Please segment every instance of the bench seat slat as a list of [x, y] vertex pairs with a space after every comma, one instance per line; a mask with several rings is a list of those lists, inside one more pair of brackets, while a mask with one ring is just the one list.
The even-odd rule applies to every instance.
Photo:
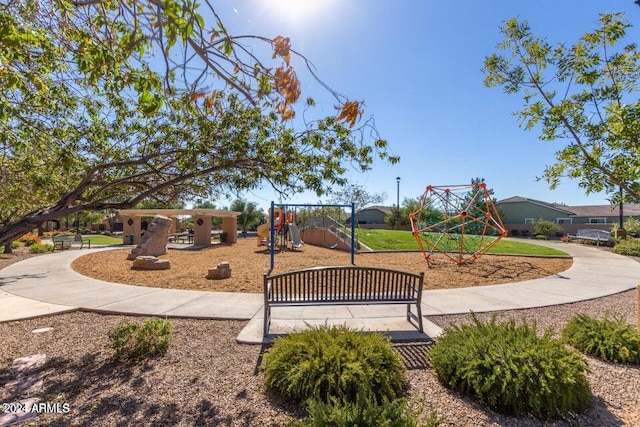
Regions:
[[611, 234], [608, 230], [594, 229], [578, 229], [575, 235], [567, 235], [568, 239], [583, 240], [596, 241], [599, 246], [599, 242], [607, 242], [611, 240]]
[[[264, 306], [265, 314], [264, 335], [268, 335], [271, 307], [325, 305], [407, 304], [407, 319], [417, 321], [420, 332], [422, 331], [421, 304], [422, 287], [424, 274], [414, 274], [390, 269], [348, 266], [320, 267], [299, 270], [273, 275], [264, 274]], [[412, 304], [416, 305], [417, 315], [411, 312]]]

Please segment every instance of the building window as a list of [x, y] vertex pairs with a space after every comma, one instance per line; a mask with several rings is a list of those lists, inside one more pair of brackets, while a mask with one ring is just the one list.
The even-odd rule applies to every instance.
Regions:
[[589, 224], [605, 224], [607, 223], [606, 218], [589, 218]]
[[557, 218], [557, 224], [572, 224], [572, 218]]
[[533, 224], [534, 222], [534, 218], [524, 218], [524, 223], [527, 224]]

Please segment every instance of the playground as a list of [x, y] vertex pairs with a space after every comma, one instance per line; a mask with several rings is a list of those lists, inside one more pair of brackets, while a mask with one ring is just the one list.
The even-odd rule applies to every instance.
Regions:
[[[241, 239], [233, 245], [220, 244], [198, 250], [182, 249], [170, 249], [168, 254], [158, 258], [171, 260], [172, 266], [169, 270], [157, 271], [131, 270], [131, 261], [125, 260], [131, 249], [118, 249], [90, 253], [75, 260], [71, 266], [78, 273], [101, 280], [118, 283], [165, 288], [216, 291], [262, 293], [262, 275], [270, 269], [270, 254], [267, 246], [257, 247], [254, 239]], [[425, 289], [439, 289], [489, 285], [534, 279], [565, 271], [571, 266], [573, 260], [565, 258], [553, 258], [486, 255], [472, 263], [461, 265], [447, 262], [437, 263], [429, 269], [421, 252], [382, 252], [356, 254], [355, 265], [390, 268], [417, 273], [425, 271]], [[350, 264], [350, 256], [348, 252], [305, 244], [304, 251], [276, 251], [274, 272], [282, 272], [307, 267]], [[232, 271], [231, 278], [220, 280], [205, 279], [208, 269], [224, 261], [229, 262]]]

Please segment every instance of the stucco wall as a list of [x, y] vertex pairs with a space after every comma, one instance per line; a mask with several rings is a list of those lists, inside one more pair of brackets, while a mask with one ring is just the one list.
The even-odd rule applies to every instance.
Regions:
[[539, 219], [540, 218], [556, 222], [557, 218], [565, 218], [569, 217], [569, 214], [560, 211], [536, 204], [528, 202], [511, 202], [496, 205], [502, 210], [504, 215], [502, 219], [504, 223], [515, 224], [524, 224], [524, 219], [527, 218]]
[[351, 252], [351, 246], [335, 235], [331, 230], [323, 228], [314, 228], [312, 229], [304, 230], [301, 234], [301, 238], [304, 243], [324, 247], [332, 247], [337, 244], [336, 249]]

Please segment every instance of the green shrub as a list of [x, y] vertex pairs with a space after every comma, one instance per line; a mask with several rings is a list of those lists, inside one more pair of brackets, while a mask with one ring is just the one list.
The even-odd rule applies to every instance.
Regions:
[[53, 245], [48, 243], [35, 243], [29, 246], [29, 252], [32, 253], [42, 253], [51, 252], [53, 249]]
[[622, 255], [635, 256], [640, 256], [640, 240], [634, 239], [627, 239], [619, 241], [613, 248], [612, 252]]
[[301, 402], [314, 398], [328, 403], [330, 397], [334, 397], [346, 402], [354, 402], [358, 392], [371, 393], [376, 401], [392, 400], [402, 395], [406, 371], [402, 359], [392, 347], [389, 340], [380, 334], [368, 334], [343, 327], [315, 328], [276, 339], [274, 345], [264, 356], [265, 381], [268, 387], [279, 391], [285, 398], [297, 400]]
[[20, 248], [21, 247], [25, 245], [22, 242], [18, 241], [13, 241], [11, 244], [11, 248], [14, 249]]
[[627, 323], [626, 319], [621, 317], [610, 319], [606, 313], [601, 321], [584, 314], [578, 314], [571, 319], [562, 332], [562, 336], [568, 343], [584, 353], [606, 361], [619, 363], [640, 364], [640, 332], [633, 326]]
[[[636, 237], [640, 237], [640, 219], [634, 218], [629, 218], [624, 220], [624, 228], [626, 231], [628, 236]], [[612, 229], [612, 234], [619, 229], [619, 223], [614, 223]]]
[[41, 240], [39, 236], [33, 233], [26, 233], [26, 234], [22, 236], [17, 240], [22, 243], [26, 246], [30, 246], [37, 243], [41, 243]]
[[512, 321], [505, 323], [496, 323], [495, 316], [484, 324], [473, 315], [473, 324], [447, 328], [430, 351], [428, 356], [441, 381], [450, 388], [475, 398], [497, 411], [511, 415], [529, 415], [545, 419], [555, 417], [584, 408], [589, 404], [592, 396], [585, 374], [587, 366], [579, 352], [566, 348], [561, 341], [553, 338], [550, 330], [538, 337], [536, 326], [525, 324], [518, 326]]
[[109, 331], [109, 338], [111, 342], [111, 347], [116, 351], [115, 358], [119, 360], [134, 359], [140, 359], [164, 354], [168, 348], [172, 338], [173, 330], [172, 324], [168, 321], [161, 319], [145, 320], [142, 325], [128, 322]]
[[548, 236], [540, 234], [539, 234], [534, 237], [538, 240], [548, 240]]
[[539, 235], [543, 235], [549, 237], [554, 235], [558, 233], [562, 234], [563, 230], [562, 227], [552, 221], [540, 219], [535, 219], [533, 226], [533, 232], [536, 236]]
[[377, 404], [373, 399], [364, 397], [362, 393], [357, 395], [356, 402], [341, 403], [337, 398], [331, 398], [329, 403], [313, 400], [307, 402], [308, 416], [306, 420], [289, 423], [289, 427], [349, 427], [353, 426], [362, 427], [437, 427], [443, 422], [433, 411], [424, 424], [419, 423], [420, 412], [412, 410], [405, 399], [398, 399]]

